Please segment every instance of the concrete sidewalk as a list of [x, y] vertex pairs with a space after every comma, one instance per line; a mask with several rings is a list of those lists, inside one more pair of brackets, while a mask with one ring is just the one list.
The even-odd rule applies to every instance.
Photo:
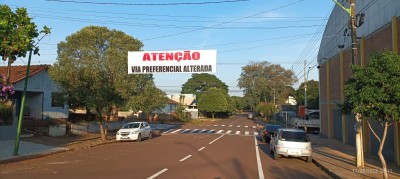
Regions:
[[[356, 152], [356, 148], [352, 146], [342, 143], [336, 140], [325, 139], [321, 139], [318, 135], [310, 135], [313, 147], [313, 162], [335, 178], [347, 178], [351, 179], [358, 178], [383, 178], [383, 175], [381, 171], [381, 163], [378, 157], [367, 153], [364, 154], [364, 167], [356, 168], [356, 160], [355, 156]], [[387, 162], [387, 166], [388, 174], [389, 178], [400, 178], [400, 167], [393, 164]]]
[[6, 140], [4, 141], [0, 141], [0, 163], [4, 163], [18, 161], [47, 155], [55, 153], [67, 151], [69, 150], [68, 148], [60, 147], [56, 147], [45, 145], [28, 142], [22, 141], [20, 141], [18, 155], [14, 157], [15, 140]]

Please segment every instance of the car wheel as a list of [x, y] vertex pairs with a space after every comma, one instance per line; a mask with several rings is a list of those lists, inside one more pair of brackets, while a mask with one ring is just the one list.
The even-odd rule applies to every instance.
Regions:
[[309, 156], [305, 158], [307, 159], [307, 163], [311, 163], [312, 162], [312, 158], [313, 157]]
[[148, 138], [148, 139], [152, 139], [152, 132], [150, 132]]
[[274, 155], [274, 160], [278, 160], [279, 158], [279, 154], [275, 152], [274, 151], [273, 157]]
[[141, 142], [142, 139], [141, 134], [139, 134], [137, 140], [137, 142]]
[[271, 148], [270, 150], [270, 154], [273, 154], [274, 152]]

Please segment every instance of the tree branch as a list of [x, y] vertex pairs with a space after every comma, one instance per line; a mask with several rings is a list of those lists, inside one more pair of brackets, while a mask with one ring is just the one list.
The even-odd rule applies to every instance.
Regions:
[[381, 144], [381, 139], [379, 137], [372, 128], [369, 121], [367, 119], [367, 123], [370, 129], [373, 134], [377, 139]]

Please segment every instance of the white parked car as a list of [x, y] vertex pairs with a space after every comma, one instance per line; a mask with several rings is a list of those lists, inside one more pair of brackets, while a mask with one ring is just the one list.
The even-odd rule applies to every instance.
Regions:
[[120, 129], [119, 130], [116, 135], [116, 140], [119, 141], [124, 141], [135, 140], [139, 142], [144, 138], [152, 139], [152, 133], [150, 125], [146, 122], [130, 122], [126, 124]]
[[306, 161], [309, 163], [313, 162], [312, 161], [312, 148], [310, 139], [308, 135], [305, 131], [297, 129], [278, 129], [274, 134], [271, 139], [270, 144], [270, 153], [274, 155], [273, 156], [275, 160], [278, 160], [280, 155], [286, 156], [301, 157], [306, 157]]

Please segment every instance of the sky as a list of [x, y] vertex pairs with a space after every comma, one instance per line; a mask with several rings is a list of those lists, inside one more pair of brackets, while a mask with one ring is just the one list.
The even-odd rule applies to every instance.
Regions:
[[[88, 25], [103, 26], [121, 31], [143, 42], [145, 51], [184, 50], [217, 50], [217, 69], [214, 75], [229, 87], [229, 95], [234, 96], [243, 96], [242, 90], [237, 85], [243, 67], [253, 62], [267, 61], [273, 64], [277, 64], [288, 70], [293, 70], [299, 82], [293, 85], [296, 90], [304, 80], [304, 66], [308, 70], [307, 79], [318, 81], [317, 56], [321, 38], [330, 14], [335, 4], [330, 0], [145, 0], [132, 0], [128, 1], [116, 0], [0, 0], [0, 4], [5, 4], [14, 10], [19, 7], [27, 8], [28, 14], [40, 30], [45, 25], [51, 28], [51, 34], [40, 42], [39, 46], [41, 55], [32, 57], [31, 65], [52, 64], [56, 62], [57, 56], [57, 44]], [[154, 80], [157, 87], [169, 94], [180, 94], [181, 86], [191, 78], [192, 74], [184, 73], [154, 74]], [[20, 58], [12, 65], [27, 65], [27, 58]], [[0, 61], [1, 66], [6, 65], [5, 61]]]

